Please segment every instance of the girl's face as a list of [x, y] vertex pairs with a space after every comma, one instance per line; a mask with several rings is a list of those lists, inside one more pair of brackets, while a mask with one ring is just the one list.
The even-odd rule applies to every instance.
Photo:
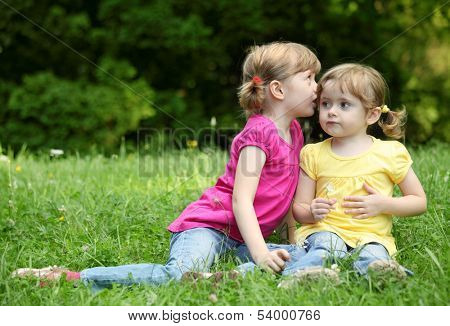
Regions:
[[360, 100], [348, 92], [342, 92], [338, 83], [331, 80], [325, 83], [320, 97], [319, 108], [319, 119], [322, 129], [329, 135], [335, 137], [346, 137], [361, 134], [365, 134], [368, 126], [368, 116], [365, 108]]
[[287, 113], [294, 117], [308, 117], [314, 115], [314, 109], [316, 105], [315, 101], [317, 97], [316, 93], [317, 85], [315, 81], [315, 74], [309, 70], [302, 72], [300, 72], [286, 79], [283, 83], [285, 85], [284, 90], [284, 102]]

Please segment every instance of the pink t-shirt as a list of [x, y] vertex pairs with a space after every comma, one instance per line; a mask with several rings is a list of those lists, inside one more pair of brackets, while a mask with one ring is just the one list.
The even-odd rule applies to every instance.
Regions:
[[299, 156], [300, 150], [303, 145], [303, 135], [299, 122], [294, 119], [290, 126], [292, 145], [279, 136], [276, 126], [269, 118], [259, 114], [250, 116], [244, 128], [233, 140], [230, 152], [230, 159], [226, 166], [226, 171], [218, 180], [215, 186], [206, 189], [198, 200], [188, 205], [178, 218], [169, 225], [168, 230], [172, 232], [177, 232], [200, 227], [210, 227], [223, 232], [238, 241], [244, 242], [239, 231], [232, 208], [232, 199], [235, 177], [235, 173], [241, 149], [247, 146], [257, 146], [266, 153], [266, 161], [261, 173], [260, 179], [254, 199], [254, 208], [263, 236], [267, 237], [273, 232], [288, 211], [295, 192], [299, 175]]

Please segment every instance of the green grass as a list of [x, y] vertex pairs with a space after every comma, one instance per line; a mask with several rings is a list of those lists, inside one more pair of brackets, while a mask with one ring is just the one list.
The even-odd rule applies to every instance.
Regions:
[[[225, 152], [204, 153], [197, 151], [172, 152], [166, 156], [148, 156], [144, 162], [153, 169], [139, 170], [138, 154], [123, 154], [108, 158], [98, 154], [82, 158], [75, 156], [52, 160], [44, 155], [21, 154], [9, 163], [0, 160], [0, 305], [418, 305], [449, 305], [448, 182], [449, 144], [435, 143], [426, 147], [410, 148], [415, 170], [422, 182], [428, 196], [428, 212], [420, 217], [394, 219], [394, 232], [399, 250], [398, 261], [415, 272], [415, 276], [405, 281], [391, 281], [381, 286], [376, 282], [368, 281], [356, 275], [347, 260], [342, 263], [340, 275], [343, 283], [336, 286], [324, 280], [286, 290], [277, 289], [278, 277], [259, 272], [234, 281], [226, 280], [216, 285], [209, 281], [195, 283], [172, 283], [159, 287], [139, 286], [117, 287], [94, 294], [88, 288], [61, 281], [52, 286], [41, 288], [35, 281], [9, 278], [10, 272], [19, 267], [41, 267], [60, 264], [76, 271], [91, 267], [146, 262], [164, 263], [168, 255], [169, 235], [165, 228], [183, 209], [187, 204], [199, 197], [203, 189], [214, 184], [216, 179], [223, 171], [227, 157]], [[229, 255], [215, 266], [214, 270], [231, 269], [236, 263]], [[209, 298], [211, 293], [216, 293], [218, 301], [213, 303]], [[275, 235], [269, 240], [279, 241]]]

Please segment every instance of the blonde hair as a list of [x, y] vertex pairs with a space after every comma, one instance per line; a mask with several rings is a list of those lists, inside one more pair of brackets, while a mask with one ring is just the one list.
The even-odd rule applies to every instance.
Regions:
[[[317, 94], [319, 99], [324, 86], [327, 81], [332, 81], [338, 84], [342, 92], [349, 92], [360, 100], [367, 111], [377, 107], [382, 107], [385, 103], [385, 97], [388, 89], [386, 81], [378, 71], [371, 67], [365, 65], [348, 63], [336, 66], [327, 71], [320, 79], [317, 88]], [[404, 108], [398, 112], [390, 110], [386, 113], [382, 113], [378, 124], [382, 129], [383, 133], [387, 136], [392, 138], [399, 139], [404, 137], [404, 127], [406, 120], [406, 111]]]
[[305, 46], [297, 43], [283, 42], [275, 42], [263, 45], [257, 45], [250, 47], [242, 68], [242, 83], [238, 91], [239, 102], [247, 117], [255, 113], [261, 113], [265, 95], [265, 87], [273, 80], [283, 80], [299, 72], [310, 70], [315, 73], [319, 72], [321, 67], [320, 63], [315, 54]]

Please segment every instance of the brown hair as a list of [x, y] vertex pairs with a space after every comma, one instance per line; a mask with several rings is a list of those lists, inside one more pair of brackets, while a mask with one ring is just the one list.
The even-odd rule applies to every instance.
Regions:
[[[342, 92], [346, 91], [350, 93], [361, 101], [365, 109], [368, 110], [385, 105], [385, 98], [388, 88], [385, 80], [379, 72], [373, 68], [365, 65], [348, 63], [336, 66], [327, 71], [320, 79], [317, 88], [318, 99], [319, 98], [324, 86], [327, 81], [337, 82], [340, 87]], [[385, 135], [392, 138], [399, 139], [404, 137], [404, 125], [406, 121], [406, 111], [404, 108], [398, 112], [389, 110], [387, 113], [382, 113], [378, 124], [382, 129]]]
[[298, 43], [280, 42], [275, 42], [263, 45], [257, 45], [250, 47], [242, 68], [242, 83], [239, 89], [238, 95], [240, 105], [244, 110], [247, 117], [252, 114], [261, 112], [263, 103], [265, 98], [265, 87], [273, 80], [283, 80], [299, 72], [305, 71], [309, 69], [314, 73], [318, 73], [321, 67], [320, 63], [315, 54], [306, 47]]

